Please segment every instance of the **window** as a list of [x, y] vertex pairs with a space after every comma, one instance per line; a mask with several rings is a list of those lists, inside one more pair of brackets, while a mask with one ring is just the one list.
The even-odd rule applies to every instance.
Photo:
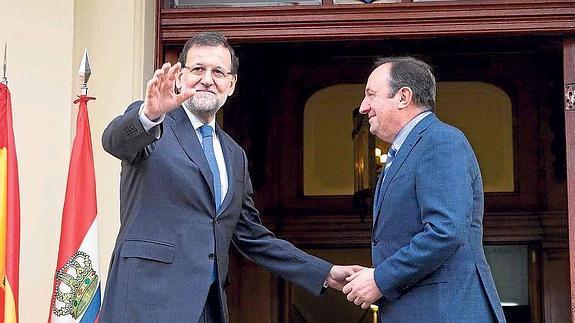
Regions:
[[[473, 147], [481, 168], [485, 192], [514, 192], [513, 120], [511, 100], [505, 92], [496, 86], [482, 82], [438, 82], [437, 87], [437, 106], [435, 112], [440, 119], [462, 130]], [[325, 196], [352, 195], [354, 190], [353, 142], [351, 134], [353, 128], [352, 115], [353, 110], [358, 107], [363, 97], [364, 84], [339, 84], [322, 89], [313, 94], [306, 103], [304, 113], [304, 145], [303, 149], [304, 181], [303, 191], [305, 196]]]
[[[342, 4], [366, 4], [366, 2], [362, 0], [333, 0], [333, 3], [337, 5]], [[386, 3], [399, 3], [402, 1], [400, 0], [374, 0], [370, 2], [369, 3], [369, 4]]]
[[527, 245], [491, 245], [489, 246], [484, 246], [486, 257], [491, 268], [496, 286], [506, 317], [509, 322], [530, 322], [529, 281], [529, 254], [530, 250]]
[[298, 5], [321, 5], [323, 1], [319, 0], [294, 0], [290, 1], [282, 0], [253, 0], [249, 1], [243, 0], [173, 0], [168, 3], [168, 8], [181, 8], [200, 7], [213, 6], [211, 7], [220, 6], [233, 6], [237, 7], [260, 6], [275, 6]]
[[354, 195], [353, 141], [351, 135], [353, 127], [352, 113], [355, 108], [359, 106], [363, 96], [364, 84], [341, 84], [321, 89], [311, 96], [306, 103], [304, 113], [304, 145], [303, 149], [304, 167], [304, 195], [310, 196], [343, 195]]

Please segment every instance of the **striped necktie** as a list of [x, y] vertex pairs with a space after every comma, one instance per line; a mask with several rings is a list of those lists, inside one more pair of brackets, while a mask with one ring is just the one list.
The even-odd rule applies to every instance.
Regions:
[[390, 148], [387, 153], [387, 157], [384, 168], [383, 173], [384, 178], [382, 179], [385, 179], [386, 173], [387, 171], [390, 167], [393, 159], [396, 155], [397, 151], [393, 146], [390, 146]]
[[[386, 173], [390, 167], [393, 159], [396, 155], [397, 151], [393, 146], [391, 146], [387, 153], [387, 157], [384, 168], [381, 175], [381, 179], [379, 183], [379, 188], [378, 186], [376, 200], [374, 206], [377, 210], [378, 209], [382, 202], [383, 198], [382, 190], [381, 192], [384, 182]], [[374, 214], [374, 222], [376, 218]]]

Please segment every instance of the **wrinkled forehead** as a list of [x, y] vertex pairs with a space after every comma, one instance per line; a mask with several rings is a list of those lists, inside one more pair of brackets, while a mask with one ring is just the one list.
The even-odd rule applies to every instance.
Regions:
[[229, 50], [225, 47], [220, 45], [216, 46], [212, 46], [194, 45], [188, 51], [186, 57], [186, 65], [192, 65], [196, 64], [201, 65], [217, 66], [224, 67], [228, 69], [231, 68], [231, 55]]

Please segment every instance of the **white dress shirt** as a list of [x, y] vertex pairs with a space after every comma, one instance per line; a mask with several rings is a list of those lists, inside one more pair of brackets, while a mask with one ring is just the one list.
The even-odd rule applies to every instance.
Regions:
[[[392, 146], [398, 153], [400, 149], [407, 137], [419, 122], [427, 116], [433, 112], [428, 110], [421, 113], [414, 118], [403, 127], [396, 136], [392, 144]], [[390, 165], [394, 162], [392, 160], [389, 165]]]
[[[222, 149], [216, 129], [215, 122], [215, 117], [211, 122], [207, 123], [214, 129], [213, 138], [213, 144], [214, 152], [219, 171], [221, 188], [221, 199], [220, 204], [222, 203], [227, 193], [228, 187], [228, 176]], [[143, 111], [144, 103], [140, 108], [138, 116], [140, 121], [147, 132], [150, 132], [151, 129], [163, 122], [165, 115], [163, 115], [156, 121], [149, 120]], [[205, 124], [192, 113], [189, 110], [184, 102], [184, 109], [195, 131], [200, 144], [202, 144], [202, 135], [199, 128]], [[159, 139], [160, 135], [158, 128], [155, 128], [152, 134]]]

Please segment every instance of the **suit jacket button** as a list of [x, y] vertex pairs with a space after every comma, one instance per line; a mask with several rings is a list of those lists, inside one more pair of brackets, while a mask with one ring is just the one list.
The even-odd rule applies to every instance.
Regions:
[[211, 261], [212, 260], [215, 258], [215, 254], [214, 253], [210, 253], [208, 257]]
[[378, 244], [378, 240], [377, 239], [373, 239], [372, 244], [374, 246], [376, 246]]

